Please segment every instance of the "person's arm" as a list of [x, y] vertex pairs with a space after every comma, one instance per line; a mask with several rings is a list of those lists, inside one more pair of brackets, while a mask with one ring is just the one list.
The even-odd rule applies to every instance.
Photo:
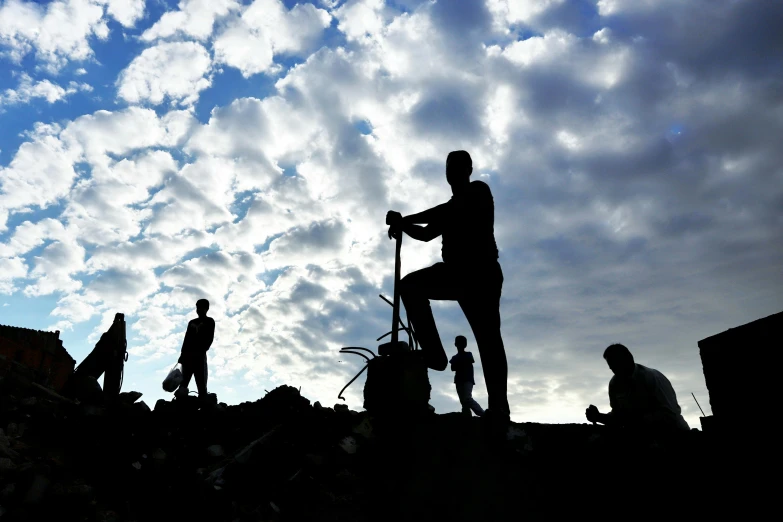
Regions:
[[404, 217], [404, 222], [412, 224], [427, 224], [440, 220], [445, 209], [445, 203], [444, 203], [421, 212], [409, 215]]
[[214, 339], [215, 322], [212, 318], [208, 318], [208, 320], [205, 325], [205, 330], [201, 339], [203, 351], [208, 351]]
[[184, 353], [191, 348], [192, 341], [191, 334], [191, 323], [189, 322], [186, 328], [186, 331], [181, 348], [181, 353]]
[[419, 241], [428, 242], [442, 234], [442, 230], [438, 225], [430, 224], [425, 227], [420, 226], [420, 225], [404, 223], [403, 227], [403, 231], [409, 235], [410, 237]]
[[[387, 223], [390, 223], [389, 237], [395, 237], [396, 230], [401, 229], [412, 238], [421, 241], [428, 242], [442, 234], [442, 225], [444, 214], [448, 211], [445, 203], [430, 209], [404, 217], [397, 212], [391, 211], [387, 213]], [[426, 223], [425, 227], [419, 226]]]
[[589, 422], [600, 423], [606, 425], [615, 425], [619, 423], [619, 419], [618, 416], [614, 415], [614, 411], [617, 405], [615, 399], [614, 378], [610, 380], [608, 387], [608, 393], [610, 401], [610, 406], [612, 410], [608, 413], [600, 413], [596, 406], [591, 404], [586, 410], [586, 416]]
[[586, 411], [586, 416], [587, 420], [591, 422], [600, 423], [606, 425], [613, 425], [615, 420], [611, 413], [600, 413], [597, 407], [591, 404]]

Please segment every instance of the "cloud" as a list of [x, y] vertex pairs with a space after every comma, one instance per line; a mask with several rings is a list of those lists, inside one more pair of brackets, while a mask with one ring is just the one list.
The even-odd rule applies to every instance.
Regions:
[[108, 161], [107, 155], [122, 156], [144, 148], [155, 147], [174, 147], [190, 133], [194, 120], [193, 115], [186, 111], [171, 111], [159, 118], [153, 110], [136, 107], [130, 107], [124, 110], [112, 112], [103, 110], [77, 118], [66, 126], [60, 137], [73, 151], [93, 165], [102, 166]]
[[107, 0], [107, 13], [114, 18], [125, 27], [133, 27], [136, 21], [143, 17], [146, 0]]
[[[57, 137], [50, 135], [39, 135], [33, 140], [22, 144], [7, 167], [0, 168], [0, 217], [8, 216], [8, 212], [18, 211], [34, 206], [45, 208], [67, 194], [76, 175], [73, 165], [73, 159], [62, 142]], [[5, 230], [5, 220], [0, 222], [0, 231]], [[46, 186], [48, 190], [40, 190], [41, 186]]]
[[129, 27], [143, 15], [145, 0], [55, 0], [44, 6], [36, 2], [21, 0], [8, 0], [0, 6], [0, 48], [5, 48], [5, 54], [18, 63], [27, 55], [34, 52], [36, 57], [49, 72], [56, 73], [69, 61], [83, 61], [92, 57], [93, 53], [89, 40], [94, 37], [105, 41], [109, 34], [106, 12], [124, 26]]
[[16, 289], [14, 285], [14, 279], [23, 278], [27, 275], [28, 268], [21, 257], [0, 257], [0, 294], [10, 295], [14, 293]]
[[5, 93], [0, 95], [0, 109], [4, 105], [13, 105], [30, 103], [33, 99], [38, 98], [44, 99], [51, 104], [64, 99], [68, 96], [79, 91], [84, 91], [89, 92], [94, 89], [88, 84], [84, 83], [71, 82], [66, 89], [46, 79], [33, 83], [33, 79], [26, 73], [20, 74], [20, 80], [16, 89], [6, 89]]
[[28, 296], [48, 295], [57, 292], [64, 292], [68, 293], [78, 290], [82, 285], [81, 281], [72, 277], [76, 272], [82, 271], [85, 254], [84, 248], [73, 242], [64, 242], [56, 241], [45, 247], [41, 255], [34, 258], [34, 266], [30, 273], [31, 277], [37, 277], [36, 283], [26, 286], [24, 293]]
[[230, 21], [214, 40], [215, 62], [239, 69], [245, 78], [260, 73], [278, 71], [274, 64], [274, 57], [279, 54], [301, 55], [313, 46], [325, 28], [330, 25], [331, 17], [325, 10], [316, 8], [310, 3], [298, 4], [288, 11], [280, 0], [256, 0], [241, 12], [241, 16]]
[[102, 302], [116, 308], [122, 308], [132, 314], [137, 308], [142, 298], [154, 293], [158, 286], [154, 274], [149, 270], [141, 270], [129, 267], [121, 268], [114, 267], [103, 271], [85, 287], [84, 292], [85, 297], [92, 302]]
[[102, 245], [126, 240], [138, 235], [141, 230], [142, 222], [151, 217], [151, 211], [137, 206], [149, 199], [151, 190], [163, 184], [166, 175], [175, 173], [179, 167], [169, 153], [161, 151], [148, 151], [133, 159], [125, 159], [109, 165], [105, 172], [95, 170], [91, 179], [78, 184], [72, 191], [68, 205], [62, 215], [69, 221], [69, 226], [78, 228], [83, 240]]
[[117, 84], [119, 97], [130, 103], [140, 103], [147, 102], [157, 105], [168, 99], [171, 103], [186, 106], [194, 104], [197, 100], [200, 92], [211, 85], [211, 59], [206, 49], [200, 44], [193, 42], [172, 42], [158, 44], [141, 52], [118, 77]]
[[335, 16], [338, 20], [338, 29], [345, 33], [349, 41], [359, 39], [367, 35], [373, 35], [378, 33], [384, 29], [388, 21], [385, 3], [383, 0], [351, 0], [346, 2], [335, 11]]
[[177, 35], [188, 36], [204, 42], [211, 35], [216, 20], [240, 8], [240, 3], [234, 0], [181, 0], [178, 5], [178, 10], [164, 13], [158, 21], [141, 35], [141, 39], [148, 42]]
[[344, 224], [336, 221], [324, 221], [310, 224], [306, 227], [299, 227], [272, 242], [268, 253], [265, 257], [265, 261], [269, 267], [280, 267], [293, 265], [300, 266], [307, 264], [322, 265], [338, 257], [347, 246], [345, 242], [346, 237]]
[[34, 223], [26, 221], [15, 227], [13, 235], [9, 238], [8, 242], [0, 245], [0, 256], [7, 257], [13, 257], [25, 254], [49, 240], [65, 240], [67, 236], [66, 230], [62, 223], [58, 220], [50, 218], [46, 218]]

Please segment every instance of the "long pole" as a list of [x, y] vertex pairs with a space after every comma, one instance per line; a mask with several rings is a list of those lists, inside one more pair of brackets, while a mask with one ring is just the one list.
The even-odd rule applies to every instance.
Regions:
[[401, 267], [401, 247], [403, 232], [400, 230], [396, 239], [395, 264], [394, 292], [393, 307], [392, 332], [392, 337], [391, 339], [392, 347], [396, 347], [398, 342], [398, 328], [400, 312], [400, 291], [399, 287]]
[[693, 393], [692, 394], [692, 395], [695, 401], [701, 412], [703, 417], [707, 417], [706, 416], [704, 413], [704, 412], [698, 402], [698, 401]]

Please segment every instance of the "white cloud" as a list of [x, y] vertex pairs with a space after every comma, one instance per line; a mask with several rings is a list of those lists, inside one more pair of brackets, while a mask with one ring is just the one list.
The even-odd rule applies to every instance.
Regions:
[[67, 320], [77, 323], [81, 323], [92, 318], [98, 311], [89, 300], [80, 294], [74, 293], [70, 293], [59, 299], [56, 307], [52, 310], [51, 315], [57, 317], [62, 317]]
[[106, 170], [96, 168], [91, 179], [78, 184], [71, 193], [69, 203], [61, 216], [68, 220], [69, 226], [77, 228], [83, 240], [95, 244], [102, 245], [125, 241], [139, 234], [143, 221], [151, 216], [151, 210], [143, 208], [137, 208], [136, 204], [145, 202], [150, 197], [150, 190], [162, 184], [165, 175], [176, 172], [179, 167], [169, 153], [161, 151], [149, 151], [133, 159], [126, 159], [110, 164]]
[[503, 54], [512, 62], [525, 66], [529, 66], [536, 63], [545, 62], [551, 62], [569, 51], [578, 41], [576, 37], [562, 31], [553, 31], [541, 37], [533, 37], [523, 40], [519, 40], [513, 43], [504, 49]]
[[87, 301], [93, 303], [100, 303], [113, 309], [125, 310], [125, 313], [131, 314], [139, 309], [143, 298], [155, 293], [159, 285], [155, 276], [151, 270], [141, 270], [127, 265], [122, 267], [116, 267], [105, 270], [98, 274], [95, 279], [88, 283], [84, 289], [84, 295]]
[[487, 0], [487, 6], [494, 15], [496, 27], [507, 28], [510, 24], [521, 23], [527, 23], [542, 13], [551, 8], [562, 4], [567, 0]]
[[34, 267], [30, 273], [31, 277], [37, 278], [36, 282], [26, 287], [24, 293], [28, 296], [38, 296], [61, 292], [69, 293], [78, 290], [82, 285], [81, 281], [72, 277], [77, 272], [82, 271], [85, 257], [85, 249], [72, 240], [65, 242], [56, 241], [45, 247], [41, 255], [34, 258]]
[[163, 14], [160, 20], [142, 34], [141, 39], [147, 42], [180, 34], [204, 41], [211, 35], [216, 20], [240, 8], [241, 4], [235, 0], [183, 0], [179, 2], [178, 11], [170, 11]]
[[[18, 211], [34, 206], [45, 208], [67, 194], [76, 175], [73, 165], [73, 157], [57, 137], [49, 135], [38, 136], [34, 141], [24, 142], [19, 148], [9, 166], [0, 169], [0, 217], [12, 211]], [[5, 221], [1, 221], [0, 230], [5, 230]], [[45, 186], [47, 190], [40, 190]]]
[[[14, 279], [23, 278], [27, 276], [28, 268], [23, 259], [19, 257], [0, 257], [0, 295], [9, 295], [15, 292]], [[7, 302], [4, 306], [8, 306]]]
[[335, 17], [339, 20], [338, 29], [345, 33], [349, 40], [353, 40], [361, 38], [367, 35], [374, 35], [378, 33], [386, 26], [387, 18], [385, 15], [385, 4], [384, 0], [350, 0], [335, 11]]
[[90, 115], [81, 116], [67, 125], [59, 137], [76, 153], [94, 166], [104, 166], [109, 159], [106, 154], [118, 156], [124, 155], [136, 150], [155, 146], [176, 147], [182, 138], [189, 132], [194, 120], [193, 115], [185, 111], [171, 111], [159, 119], [154, 110], [136, 107], [130, 107], [120, 111], [112, 112], [100, 110]]
[[0, 244], [0, 257], [13, 257], [23, 255], [27, 253], [31, 250], [41, 245], [48, 240], [66, 240], [66, 230], [62, 223], [58, 220], [50, 218], [46, 218], [34, 223], [26, 221], [15, 227], [14, 232], [7, 243]]
[[51, 72], [57, 72], [69, 61], [84, 61], [93, 55], [89, 40], [94, 37], [104, 41], [108, 37], [109, 31], [106, 21], [105, 13], [108, 3], [108, 13], [125, 26], [131, 26], [143, 14], [144, 0], [55, 0], [44, 6], [36, 2], [21, 0], [8, 0], [0, 6], [0, 48], [6, 48], [5, 52], [14, 62], [19, 62], [27, 55], [34, 52], [37, 59]]
[[143, 17], [146, 0], [105, 0], [107, 7], [107, 13], [117, 20], [121, 24], [126, 27], [133, 27], [136, 21]]
[[200, 92], [211, 85], [211, 61], [207, 50], [200, 44], [193, 42], [172, 42], [158, 44], [143, 51], [120, 75], [117, 81], [118, 96], [130, 103], [138, 103], [149, 102], [155, 105], [161, 104], [167, 97], [173, 105], [177, 104], [186, 106], [194, 104], [197, 100]]
[[259, 73], [276, 71], [273, 60], [276, 54], [299, 54], [313, 46], [325, 28], [330, 25], [331, 17], [325, 10], [317, 8], [309, 3], [296, 5], [288, 11], [280, 0], [256, 0], [242, 12], [241, 16], [228, 23], [225, 29], [216, 36], [214, 43], [215, 61], [237, 68], [246, 77]]
[[4, 105], [9, 105], [26, 104], [37, 98], [45, 99], [50, 104], [64, 99], [68, 96], [79, 91], [84, 91], [88, 92], [92, 91], [92, 87], [88, 84], [84, 83], [79, 83], [72, 81], [66, 89], [54, 83], [47, 79], [41, 80], [34, 83], [32, 77], [25, 73], [20, 74], [20, 80], [16, 89], [6, 89], [5, 93], [0, 94], [0, 109]]

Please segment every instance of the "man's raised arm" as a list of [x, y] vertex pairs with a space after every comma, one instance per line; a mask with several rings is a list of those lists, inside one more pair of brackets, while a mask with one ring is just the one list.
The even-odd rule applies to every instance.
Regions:
[[[441, 235], [442, 231], [441, 223], [446, 210], [445, 203], [432, 208], [418, 213], [403, 217], [400, 213], [393, 211], [388, 211], [386, 221], [390, 226], [389, 237], [396, 237], [396, 232], [401, 229], [411, 237], [417, 240], [427, 242]], [[428, 224], [425, 228], [418, 224]]]
[[442, 220], [442, 217], [445, 210], [445, 203], [418, 213], [409, 215], [403, 218], [406, 225], [409, 224], [429, 224], [433, 222]]

